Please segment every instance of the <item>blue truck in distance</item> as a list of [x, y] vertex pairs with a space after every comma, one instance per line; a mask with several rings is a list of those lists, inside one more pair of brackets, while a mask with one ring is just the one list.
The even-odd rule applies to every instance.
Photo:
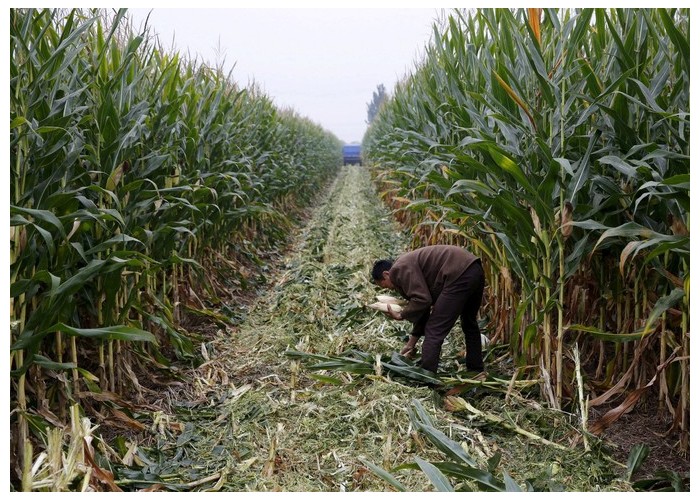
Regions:
[[354, 164], [361, 165], [361, 144], [347, 144], [343, 146], [343, 160], [346, 165], [350, 164]]

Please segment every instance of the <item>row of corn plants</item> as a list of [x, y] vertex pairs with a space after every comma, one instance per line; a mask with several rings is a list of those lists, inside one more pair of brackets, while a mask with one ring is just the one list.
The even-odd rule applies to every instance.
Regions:
[[36, 454], [31, 444], [45, 442], [49, 426], [65, 427], [69, 409], [75, 402], [94, 409], [100, 423], [117, 419], [132, 425], [123, 401], [134, 401], [176, 360], [196, 357], [195, 338], [181, 325], [184, 311], [207, 312], [207, 306], [216, 305], [225, 286], [245, 287], [261, 251], [271, 251], [289, 235], [292, 219], [335, 174], [342, 161], [341, 141], [318, 125], [292, 111], [279, 109], [254, 84], [241, 89], [221, 67], [214, 67], [164, 51], [148, 27], [135, 28], [126, 11], [10, 9], [10, 169], [11, 474], [18, 479]]
[[489, 279], [487, 315], [495, 338], [508, 344], [519, 370], [534, 370], [541, 375], [543, 395], [555, 408], [567, 405], [579, 397], [575, 389], [573, 349], [579, 344], [591, 406], [608, 403], [636, 388], [623, 403], [629, 409], [649, 386], [657, 388], [659, 410], [671, 412], [683, 449], [689, 444], [690, 123], [689, 110], [690, 56], [690, 13], [688, 9], [479, 9], [453, 11], [434, 26], [434, 34], [423, 59], [397, 87], [365, 134], [363, 147], [382, 195], [402, 223], [413, 231], [413, 245], [452, 243], [468, 246], [484, 258]]

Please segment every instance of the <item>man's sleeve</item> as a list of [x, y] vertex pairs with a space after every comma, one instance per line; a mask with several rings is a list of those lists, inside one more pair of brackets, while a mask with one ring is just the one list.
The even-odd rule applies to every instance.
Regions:
[[432, 298], [428, 287], [422, 274], [419, 269], [414, 269], [413, 266], [395, 266], [391, 271], [391, 279], [403, 292], [409, 302], [401, 311], [402, 318], [414, 323], [420, 319], [422, 315], [429, 311], [432, 304]]
[[410, 335], [417, 337], [423, 337], [425, 334], [425, 327], [430, 315], [430, 311], [425, 311], [419, 319], [413, 323], [413, 328]]

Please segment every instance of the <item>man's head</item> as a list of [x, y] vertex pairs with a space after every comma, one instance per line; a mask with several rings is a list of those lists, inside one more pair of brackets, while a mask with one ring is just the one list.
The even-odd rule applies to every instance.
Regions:
[[390, 260], [379, 260], [374, 263], [372, 271], [372, 279], [374, 283], [382, 288], [393, 289], [395, 288], [389, 276], [389, 272], [394, 262]]

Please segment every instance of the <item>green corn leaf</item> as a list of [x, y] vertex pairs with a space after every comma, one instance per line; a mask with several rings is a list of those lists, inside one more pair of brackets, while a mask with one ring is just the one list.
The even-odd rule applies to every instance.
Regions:
[[444, 492], [455, 492], [451, 484], [445, 475], [441, 473], [439, 469], [432, 464], [416, 456], [415, 462], [428, 477], [433, 485], [434, 485], [437, 491]]
[[[41, 79], [44, 73], [52, 73], [52, 69], [56, 60], [65, 56], [65, 52], [71, 48], [81, 35], [89, 29], [96, 19], [94, 17], [85, 21], [74, 30], [71, 30], [69, 36], [65, 37], [53, 53], [41, 67], [39, 71], [35, 76], [36, 79]], [[77, 51], [73, 50], [71, 53], [72, 57], [69, 56], [67, 59], [72, 59], [77, 55]]]
[[634, 82], [640, 90], [645, 99], [645, 101], [641, 104], [647, 107], [652, 111], [659, 114], [664, 115], [666, 114], [666, 111], [661, 108], [657, 103], [655, 97], [652, 93], [650, 89], [639, 80], [634, 78], [630, 78], [630, 81]]
[[626, 478], [629, 482], [635, 473], [641, 466], [649, 454], [650, 450], [649, 446], [645, 444], [635, 444], [632, 448], [628, 457], [627, 462], [627, 469]]
[[658, 9], [659, 15], [671, 40], [681, 55], [687, 69], [688, 71], [690, 68], [690, 45], [689, 41], [678, 29], [674, 21], [665, 9]]
[[[169, 342], [176, 350], [179, 356], [187, 357], [191, 356], [194, 351], [192, 340], [181, 332], [174, 328], [172, 321], [172, 314], [170, 309], [156, 299], [154, 299], [158, 304], [159, 308], [166, 314], [160, 315], [152, 314], [135, 304], [134, 309], [151, 322], [161, 328], [167, 333]], [[160, 362], [167, 363], [166, 359]]]
[[459, 444], [448, 438], [445, 434], [438, 430], [432, 425], [432, 421], [419, 401], [414, 399], [412, 401], [413, 409], [409, 414], [414, 423], [426, 436], [431, 442], [450, 458], [456, 460], [461, 463], [465, 463], [470, 466], [475, 467], [476, 463], [462, 448]]
[[405, 357], [401, 355], [397, 352], [393, 352], [391, 356], [391, 364], [398, 366], [407, 367], [415, 367], [415, 364]]
[[403, 366], [392, 364], [393, 363], [382, 362], [381, 364], [385, 369], [403, 376], [425, 383], [439, 385], [443, 385], [443, 382], [433, 374], [434, 373], [416, 366]]
[[676, 239], [674, 236], [661, 234], [656, 232], [649, 228], [634, 222], [628, 222], [618, 227], [606, 229], [599, 238], [592, 251], [595, 252], [596, 248], [605, 240], [609, 238], [620, 237], [629, 238], [636, 237], [640, 237], [644, 239], [651, 240], [657, 243], [666, 242], [670, 242]]
[[96, 276], [102, 272], [107, 265], [108, 261], [96, 259], [91, 261], [84, 267], [60, 284], [59, 287], [51, 290], [50, 297], [57, 299], [65, 298], [71, 295], [91, 281]]
[[504, 471], [503, 474], [505, 487], [505, 491], [510, 492], [522, 492], [522, 490], [518, 484], [512, 479], [508, 473]]
[[665, 185], [671, 186], [675, 186], [684, 189], [690, 189], [690, 174], [678, 174], [680, 175], [675, 175], [664, 179], [661, 183]]
[[17, 297], [28, 292], [30, 286], [40, 283], [43, 283], [49, 286], [49, 291], [56, 289], [61, 284], [61, 279], [46, 270], [37, 271], [30, 279], [20, 279], [10, 284], [10, 297]]
[[683, 236], [675, 236], [667, 238], [655, 238], [647, 240], [635, 241], [629, 242], [622, 251], [619, 265], [620, 273], [624, 275], [624, 266], [627, 260], [630, 256], [633, 258], [641, 251], [649, 248], [653, 248], [645, 253], [644, 265], [651, 262], [654, 258], [667, 252], [675, 252], [679, 254], [690, 254], [690, 238]]
[[498, 149], [492, 146], [488, 146], [488, 151], [492, 158], [496, 163], [496, 164], [514, 177], [518, 183], [532, 193], [536, 194], [537, 192], [530, 183], [522, 170], [512, 159], [498, 151]]
[[318, 360], [327, 361], [331, 359], [328, 356], [320, 355], [293, 350], [287, 350], [284, 352], [285, 356], [289, 357], [293, 359], [314, 359]]
[[599, 162], [602, 164], [610, 165], [620, 172], [628, 178], [636, 178], [637, 171], [635, 167], [626, 162], [622, 158], [615, 156], [611, 155], [607, 155], [599, 159]]
[[37, 231], [40, 235], [44, 241], [46, 249], [47, 249], [50, 256], [53, 256], [55, 253], [55, 248], [54, 239], [51, 233], [43, 228], [36, 224], [31, 224], [31, 227]]
[[28, 123], [28, 122], [25, 117], [21, 116], [19, 116], [11, 120], [10, 126], [10, 130], [11, 129], [17, 128], [23, 125]]
[[589, 219], [584, 221], [573, 221], [568, 224], [576, 227], [580, 227], [584, 229], [593, 230], [606, 230], [610, 228], [601, 223], [592, 219]]
[[329, 361], [308, 366], [309, 370], [336, 370], [359, 374], [369, 374], [374, 373], [374, 368], [371, 364], [360, 362], [339, 359]]
[[680, 288], [675, 288], [668, 294], [659, 298], [656, 302], [646, 321], [644, 332], [648, 332], [665, 311], [675, 306], [685, 295], [684, 289]]
[[537, 341], [537, 335], [538, 331], [537, 324], [532, 323], [527, 325], [524, 331], [523, 340], [523, 347], [527, 348], [532, 347], [533, 343]]
[[358, 459], [369, 469], [377, 476], [382, 479], [388, 483], [398, 491], [403, 492], [407, 491], [406, 487], [399, 482], [395, 477], [383, 469], [379, 467], [371, 462], [361, 457]]
[[648, 333], [645, 329], [630, 333], [617, 333], [600, 330], [598, 328], [585, 325], [573, 324], [566, 327], [566, 331], [577, 331], [586, 333], [599, 340], [603, 340], [617, 343], [621, 343], [640, 340]]
[[141, 247], [145, 247], [145, 244], [137, 238], [124, 234], [120, 234], [108, 239], [97, 245], [93, 246], [85, 252], [85, 255], [90, 255], [95, 253], [102, 252], [116, 245], [124, 245], [131, 242], [138, 243]]
[[505, 485], [490, 472], [480, 469], [475, 466], [469, 466], [461, 463], [447, 462], [435, 462], [434, 464], [442, 473], [459, 481], [476, 481], [479, 491], [505, 491]]
[[[52, 212], [45, 210], [33, 209], [15, 206], [10, 205], [10, 215], [19, 214], [32, 217], [36, 221], [40, 221], [45, 223], [56, 229], [56, 230], [60, 236], [65, 237], [64, 227], [58, 218]], [[17, 223], [12, 225], [18, 225]]]
[[75, 363], [61, 363], [53, 361], [42, 355], [36, 354], [33, 359], [34, 364], [41, 366], [42, 368], [59, 371], [66, 370], [70, 370], [78, 367]]
[[491, 188], [482, 182], [477, 180], [463, 179], [458, 179], [452, 186], [446, 195], [446, 199], [456, 194], [467, 193], [477, 193], [485, 197], [490, 197], [495, 194]]
[[76, 328], [62, 323], [58, 323], [49, 329], [53, 331], [59, 331], [74, 336], [104, 340], [119, 340], [133, 342], [139, 341], [156, 343], [156, 340], [152, 333], [137, 328], [121, 325], [97, 328]]

